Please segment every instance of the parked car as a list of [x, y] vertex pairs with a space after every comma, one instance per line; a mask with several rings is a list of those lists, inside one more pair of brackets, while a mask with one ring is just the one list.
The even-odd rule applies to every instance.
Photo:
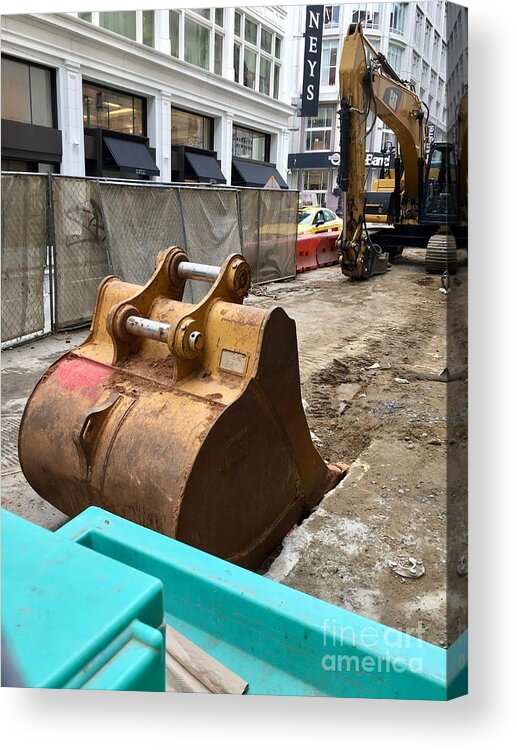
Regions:
[[333, 231], [340, 232], [342, 229], [343, 222], [334, 212], [326, 208], [315, 206], [307, 206], [298, 210], [298, 234], [317, 233]]

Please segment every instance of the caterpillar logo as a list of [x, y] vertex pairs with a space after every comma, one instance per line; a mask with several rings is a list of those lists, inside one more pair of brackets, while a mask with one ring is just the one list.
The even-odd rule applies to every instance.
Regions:
[[401, 93], [398, 89], [393, 87], [388, 87], [384, 93], [383, 98], [384, 103], [394, 112], [397, 113], [402, 97]]

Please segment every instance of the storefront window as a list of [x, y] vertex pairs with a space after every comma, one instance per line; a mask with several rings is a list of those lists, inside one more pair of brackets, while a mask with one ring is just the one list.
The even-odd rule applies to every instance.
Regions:
[[317, 204], [321, 206], [326, 204], [326, 200], [328, 184], [329, 170], [308, 170], [303, 172], [302, 185], [303, 191], [309, 191], [316, 194]]
[[99, 17], [99, 23], [101, 27], [114, 32], [131, 39], [136, 40], [136, 11], [118, 11], [116, 12], [100, 12]]
[[305, 146], [306, 151], [319, 150], [330, 150], [332, 126], [332, 107], [320, 107], [318, 110], [318, 115], [307, 119]]
[[234, 126], [233, 131], [233, 155], [238, 158], [244, 158], [267, 162], [269, 160], [270, 140], [269, 135], [238, 126]]
[[172, 127], [171, 131], [172, 145], [181, 145], [208, 150], [212, 150], [213, 146], [213, 119], [199, 114], [171, 108], [171, 121]]
[[83, 83], [83, 121], [85, 129], [94, 128], [103, 128], [117, 132], [138, 135], [145, 135], [144, 118], [144, 99], [130, 94], [101, 87], [94, 84]]
[[52, 70], [8, 58], [2, 57], [1, 70], [2, 95], [1, 100], [2, 118], [35, 125], [54, 127], [53, 106], [53, 91]]
[[207, 27], [195, 22], [186, 16], [184, 29], [185, 41], [185, 53], [184, 57], [185, 61], [205, 69], [209, 69], [210, 35], [210, 29]]

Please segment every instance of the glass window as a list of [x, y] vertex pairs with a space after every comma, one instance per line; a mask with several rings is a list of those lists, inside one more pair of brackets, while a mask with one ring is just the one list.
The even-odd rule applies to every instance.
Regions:
[[324, 41], [322, 46], [321, 69], [321, 86], [331, 86], [335, 85], [336, 79], [336, 69], [338, 40]]
[[271, 68], [271, 61], [266, 58], [260, 58], [259, 92], [268, 95], [270, 94]]
[[430, 22], [426, 20], [426, 26], [424, 42], [424, 56], [428, 58], [429, 57], [432, 26]]
[[54, 127], [53, 104], [53, 88], [52, 71], [46, 68], [7, 58], [2, 58], [1, 71], [2, 94], [1, 101], [2, 118], [10, 120], [48, 127]]
[[276, 65], [274, 67], [274, 75], [273, 94], [274, 98], [278, 99], [279, 97], [279, 90], [280, 70], [280, 66]]
[[261, 34], [261, 49], [271, 55], [272, 51], [273, 34], [262, 27]]
[[115, 12], [100, 12], [100, 26], [121, 35], [134, 40], [136, 39], [136, 11], [117, 11]]
[[208, 8], [197, 9], [191, 8], [192, 12], [197, 14], [208, 20], [210, 19], [210, 9]]
[[389, 43], [388, 52], [387, 58], [389, 63], [396, 73], [400, 75], [401, 71], [402, 63], [402, 56], [403, 52], [402, 48], [397, 45]]
[[92, 13], [90, 12], [85, 12], [83, 13], [78, 13], [78, 17], [82, 20], [92, 23]]
[[333, 5], [331, 6], [324, 6], [324, 29], [339, 28], [340, 5]]
[[185, 17], [184, 38], [185, 36], [185, 53], [184, 57], [185, 61], [205, 69], [209, 68], [210, 33], [210, 29], [195, 22], [188, 17]]
[[2, 118], [19, 122], [32, 123], [30, 92], [30, 70], [29, 65], [2, 57], [1, 66], [1, 76], [2, 90], [1, 92]]
[[179, 13], [173, 11], [169, 11], [169, 31], [171, 47], [171, 55], [175, 57], [179, 57], [179, 22], [180, 18]]
[[[325, 205], [326, 199], [329, 171], [327, 170], [308, 170], [303, 172], [302, 182], [304, 191], [308, 191], [316, 193], [318, 205]], [[307, 221], [306, 223], [311, 223], [311, 221]]]
[[234, 21], [234, 34], [239, 37], [241, 36], [242, 22], [242, 14], [238, 12], [235, 12]]
[[278, 35], [275, 39], [275, 56], [278, 60], [279, 59], [281, 55], [281, 48], [282, 40]]
[[171, 136], [173, 145], [183, 145], [203, 149], [211, 150], [213, 146], [213, 119], [208, 117], [194, 113], [172, 108], [171, 111]]
[[305, 151], [320, 150], [330, 150], [332, 126], [332, 107], [319, 107], [317, 116], [308, 118], [307, 121], [305, 136]]
[[234, 78], [235, 82], [240, 82], [240, 68], [241, 46], [238, 44], [234, 44]]
[[154, 47], [154, 11], [142, 11], [143, 35], [143, 44], [150, 47]]
[[218, 75], [222, 75], [223, 46], [223, 35], [215, 32], [214, 43], [214, 73]]
[[419, 76], [420, 64], [420, 58], [418, 54], [414, 51], [413, 50], [412, 59], [412, 75], [415, 80], [418, 80]]
[[215, 22], [219, 27], [223, 27], [224, 25], [224, 8], [216, 8], [215, 11]]
[[30, 79], [31, 99], [32, 121], [33, 125], [38, 125], [46, 127], [52, 127], [53, 123], [52, 102], [51, 90], [52, 92], [51, 74], [50, 70], [33, 66], [30, 66]]
[[429, 75], [429, 67], [427, 63], [423, 62], [422, 68], [422, 72], [421, 85], [425, 88], [427, 88], [428, 79]]
[[421, 10], [417, 8], [416, 11], [416, 17], [415, 26], [414, 41], [416, 46], [420, 47], [422, 39], [422, 33], [424, 16]]
[[380, 4], [355, 4], [352, 11], [352, 24], [361, 23], [364, 28], [378, 29], [380, 21]]
[[254, 52], [248, 48], [245, 48], [244, 53], [244, 63], [243, 82], [244, 86], [251, 88], [255, 88], [256, 72], [256, 60], [257, 56], [255, 52]]
[[252, 21], [246, 17], [245, 22], [245, 41], [257, 46], [257, 32], [258, 28], [256, 24]]
[[235, 157], [242, 158], [247, 158], [260, 161], [268, 161], [269, 157], [269, 148], [270, 136], [260, 132], [234, 125], [233, 130], [233, 145], [232, 152]]
[[403, 34], [405, 26], [406, 4], [400, 3], [395, 3], [390, 14], [390, 31], [394, 33]]
[[119, 91], [115, 91], [84, 82], [83, 87], [83, 122], [85, 128], [103, 128], [123, 133], [145, 135], [144, 120], [144, 102], [143, 98]]

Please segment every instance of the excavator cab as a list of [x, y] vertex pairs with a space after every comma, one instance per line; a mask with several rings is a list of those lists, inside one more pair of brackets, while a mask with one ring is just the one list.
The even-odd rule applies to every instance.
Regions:
[[459, 221], [458, 181], [456, 157], [454, 146], [450, 143], [433, 143], [430, 148], [422, 194], [420, 222], [428, 224], [453, 224]]

